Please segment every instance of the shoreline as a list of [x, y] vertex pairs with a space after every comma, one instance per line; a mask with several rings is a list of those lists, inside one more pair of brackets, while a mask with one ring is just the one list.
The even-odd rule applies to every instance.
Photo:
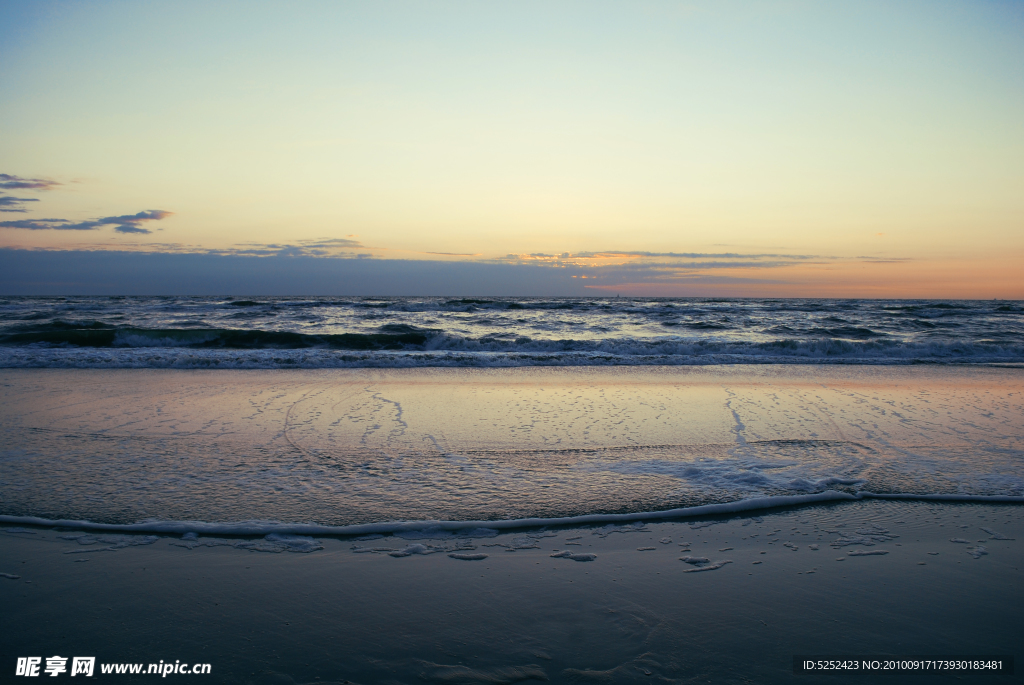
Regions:
[[765, 512], [780, 509], [794, 509], [822, 504], [838, 504], [869, 500], [909, 501], [956, 504], [965, 503], [1024, 505], [1024, 496], [952, 494], [919, 494], [827, 491], [808, 495], [771, 497], [669, 510], [615, 514], [589, 514], [569, 517], [455, 521], [431, 520], [370, 523], [335, 526], [317, 524], [268, 521], [215, 522], [197, 521], [146, 521], [128, 524], [113, 524], [89, 521], [44, 519], [39, 517], [0, 515], [0, 524], [27, 526], [42, 528], [107, 532], [165, 534], [210, 534], [240, 536], [260, 536], [272, 534], [299, 535], [317, 535], [338, 537], [430, 531], [461, 532], [485, 529], [498, 531], [630, 522], [680, 521], [733, 514]]

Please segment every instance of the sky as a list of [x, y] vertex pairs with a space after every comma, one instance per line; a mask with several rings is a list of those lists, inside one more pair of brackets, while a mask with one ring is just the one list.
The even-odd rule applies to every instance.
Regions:
[[1024, 2], [769, 2], [421, 2], [66, 2], [0, 2], [0, 265], [0, 294], [346, 294], [434, 294], [1024, 298]]

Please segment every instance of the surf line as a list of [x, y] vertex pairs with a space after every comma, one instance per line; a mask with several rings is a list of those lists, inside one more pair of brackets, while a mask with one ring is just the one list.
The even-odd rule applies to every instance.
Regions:
[[357, 524], [337, 526], [257, 520], [234, 522], [173, 521], [153, 520], [130, 524], [109, 524], [86, 521], [20, 516], [0, 515], [0, 523], [111, 532], [181, 534], [189, 533], [245, 536], [275, 534], [342, 536], [397, 533], [410, 531], [467, 532], [481, 529], [494, 530], [512, 530], [524, 528], [681, 519], [831, 502], [856, 501], [865, 499], [1024, 504], [1024, 496], [1002, 495], [930, 494], [890, 494], [861, 491], [854, 494], [832, 490], [814, 494], [755, 498], [732, 502], [658, 511], [617, 514], [593, 514], [553, 518], [530, 518], [502, 520], [444, 521], [435, 520]]

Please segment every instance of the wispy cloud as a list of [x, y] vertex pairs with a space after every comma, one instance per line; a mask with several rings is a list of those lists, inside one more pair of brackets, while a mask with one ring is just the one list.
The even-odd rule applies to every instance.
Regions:
[[[65, 243], [56, 247], [40, 247], [26, 248], [33, 251], [117, 252], [180, 255], [196, 255], [254, 257], [277, 257], [366, 258], [374, 255], [352, 250], [369, 250], [358, 241], [341, 238], [322, 238], [309, 240], [301, 240], [294, 243], [272, 243], [248, 242], [220, 248], [179, 242], [160, 242], [150, 241], [112, 244], [108, 241], [98, 242], [83, 242], [72, 245]], [[60, 219], [30, 219], [4, 222], [0, 222], [0, 227], [34, 229], [78, 230], [85, 231], [97, 227], [92, 225], [115, 219], [123, 222], [125, 217], [110, 217], [90, 222], [71, 223]]]
[[45, 190], [50, 190], [57, 186], [62, 185], [61, 183], [48, 179], [28, 178], [21, 177], [14, 175], [0, 173], [0, 188], [5, 189], [22, 189]]
[[68, 220], [62, 219], [27, 219], [23, 220], [12, 220], [0, 222], [0, 228], [7, 228], [33, 230], [64, 229], [71, 229]]
[[94, 230], [108, 226], [113, 226], [115, 232], [127, 234], [152, 234], [151, 230], [141, 225], [147, 222], [162, 220], [174, 213], [163, 210], [147, 210], [131, 215], [111, 216], [89, 221], [79, 222], [72, 222], [66, 219], [39, 219], [17, 220], [0, 222], [0, 228], [8, 228], [32, 230], [64, 230], [85, 231]]
[[25, 213], [27, 210], [22, 205], [27, 202], [38, 202], [38, 199], [34, 198], [22, 198], [11, 196], [0, 196], [0, 212]]
[[864, 256], [858, 256], [857, 259], [865, 263], [882, 264], [897, 263], [910, 262], [915, 260], [911, 258], [895, 257], [891, 258]]

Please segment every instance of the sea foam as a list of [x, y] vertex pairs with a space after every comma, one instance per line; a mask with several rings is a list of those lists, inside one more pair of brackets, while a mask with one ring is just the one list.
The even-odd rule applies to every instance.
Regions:
[[[224, 522], [151, 520], [128, 524], [114, 524], [81, 520], [55, 519], [27, 516], [0, 515], [0, 523], [83, 530], [131, 533], [260, 536], [310, 536], [314, 535], [355, 536], [386, 534], [414, 539], [442, 539], [456, 537], [494, 537], [498, 532], [520, 529], [652, 521], [717, 516], [777, 508], [872, 499], [886, 499], [941, 502], [1024, 503], [1024, 496], [989, 495], [919, 494], [896, 495], [867, 492], [848, 493], [836, 490], [812, 494], [754, 498], [725, 503], [674, 509], [620, 514], [596, 514], [551, 518], [525, 518], [490, 521], [397, 521], [336, 526], [263, 520]], [[524, 538], [523, 548], [532, 544], [533, 538]], [[604, 531], [599, 529], [595, 534], [620, 531]], [[283, 542], [285, 538], [279, 537], [274, 540]], [[880, 537], [885, 533], [874, 533]]]

